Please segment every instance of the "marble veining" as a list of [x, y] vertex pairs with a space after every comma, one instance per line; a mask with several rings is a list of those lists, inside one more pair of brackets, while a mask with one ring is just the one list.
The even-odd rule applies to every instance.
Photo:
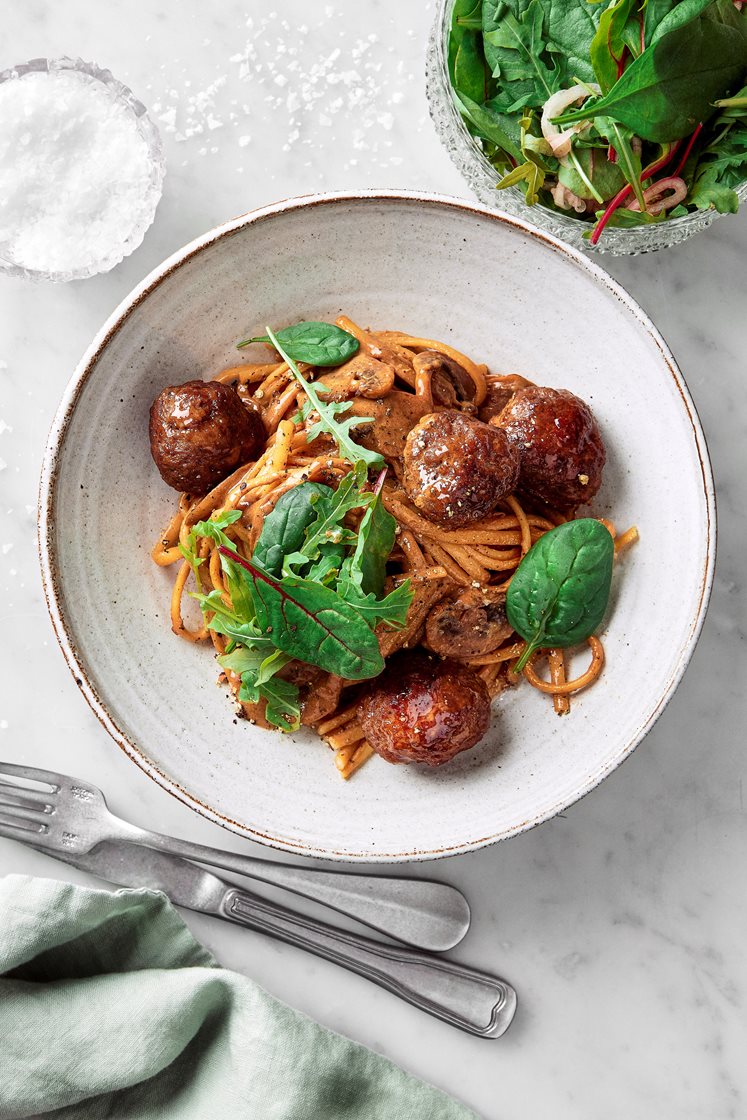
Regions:
[[[702, 638], [682, 685], [656, 727], [631, 760], [563, 816], [498, 847], [415, 870], [444, 877], [465, 889], [474, 907], [474, 929], [454, 956], [504, 973], [519, 990], [520, 1008], [512, 1031], [500, 1042], [476, 1041], [422, 1015], [361, 980], [285, 946], [197, 915], [186, 920], [219, 958], [332, 1028], [370, 1045], [460, 1098], [489, 1120], [550, 1117], [556, 1120], [741, 1120], [747, 1114], [746, 1013], [747, 831], [743, 789], [747, 620], [744, 589], [745, 427], [743, 283], [747, 220], [742, 214], [663, 254], [602, 262], [650, 313], [680, 361], [709, 439], [719, 498], [719, 558], [713, 600]], [[150, 782], [118, 752], [80, 698], [55, 642], [43, 603], [34, 547], [36, 484], [48, 427], [67, 379], [94, 332], [129, 289], [169, 253], [218, 221], [280, 197], [316, 190], [365, 186], [414, 187], [464, 195], [468, 192], [432, 132], [423, 91], [423, 56], [433, 3], [337, 0], [312, 6], [297, 0], [278, 0], [272, 5], [135, 0], [118, 8], [85, 0], [32, 0], [16, 9], [0, 67], [43, 55], [77, 54], [111, 69], [149, 106], [163, 133], [168, 169], [163, 200], [142, 247], [111, 273], [60, 288], [0, 278], [0, 621], [3, 631], [0, 742], [1, 755], [83, 774], [110, 792], [113, 808], [143, 824], [245, 851], [251, 846], [194, 815]], [[0, 840], [0, 873], [19, 871], [85, 880], [45, 857]], [[542, 308], [527, 308], [526, 330], [535, 330]]]

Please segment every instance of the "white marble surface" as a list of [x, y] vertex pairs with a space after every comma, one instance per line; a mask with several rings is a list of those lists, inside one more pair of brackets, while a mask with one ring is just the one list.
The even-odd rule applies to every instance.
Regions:
[[[457, 1096], [490, 1120], [547, 1117], [557, 1120], [723, 1120], [747, 1116], [747, 953], [745, 949], [747, 828], [743, 798], [745, 702], [745, 482], [744, 255], [747, 250], [747, 217], [740, 214], [678, 249], [646, 258], [604, 262], [650, 312], [680, 360], [710, 440], [720, 504], [719, 562], [713, 600], [700, 645], [680, 689], [655, 729], [626, 765], [561, 818], [490, 850], [423, 868], [461, 885], [474, 904], [474, 927], [456, 957], [504, 974], [518, 986], [521, 1010], [503, 1041], [480, 1042], [435, 1022], [370, 985], [308, 955], [205, 918], [188, 915], [189, 924], [227, 966], [243, 970], [269, 990], [338, 1031], [364, 1042]], [[198, 818], [146, 779], [114, 746], [83, 703], [58, 650], [43, 603], [34, 546], [37, 478], [48, 426], [67, 379], [95, 330], [131, 287], [172, 250], [223, 219], [286, 195], [357, 186], [416, 187], [463, 195], [466, 191], [430, 127], [423, 91], [423, 52], [433, 4], [406, 0], [255, 3], [133, 0], [117, 6], [85, 0], [28, 0], [14, 8], [10, 30], [3, 38], [0, 68], [39, 55], [79, 54], [113, 70], [151, 108], [163, 131], [169, 168], [163, 201], [143, 246], [110, 275], [62, 287], [46, 287], [0, 278], [0, 754], [88, 776], [107, 790], [114, 808], [137, 822], [246, 851], [249, 845]], [[0, 869], [66, 877], [63, 866], [0, 839]]]

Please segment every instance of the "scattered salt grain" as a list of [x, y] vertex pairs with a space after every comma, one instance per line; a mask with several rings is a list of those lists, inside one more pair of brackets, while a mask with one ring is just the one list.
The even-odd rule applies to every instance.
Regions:
[[110, 268], [137, 245], [150, 222], [160, 193], [161, 169], [147, 141], [144, 126], [137, 117], [115, 83], [111, 85], [79, 69], [52, 69], [21, 72], [0, 84], [0, 257], [8, 263], [42, 273], [84, 275]]

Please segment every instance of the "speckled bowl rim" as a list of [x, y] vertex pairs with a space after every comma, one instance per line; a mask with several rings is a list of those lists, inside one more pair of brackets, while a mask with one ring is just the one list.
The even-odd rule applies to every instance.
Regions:
[[[105, 323], [81, 359], [67, 387], [51, 427], [40, 478], [38, 543], [43, 586], [54, 632], [78, 687], [104, 728], [132, 761], [168, 792], [205, 817], [234, 832], [284, 852], [350, 863], [393, 863], [430, 860], [470, 852], [519, 834], [557, 815], [585, 796], [629, 757], [660, 716], [685, 672], [703, 626], [712, 587], [716, 552], [716, 507], [712, 468], [702, 426], [683, 377], [670, 350], [652, 321], [626, 290], [583, 253], [521, 219], [463, 199], [424, 192], [397, 190], [365, 190], [312, 194], [283, 200], [236, 217], [190, 242], [155, 269], [123, 301]], [[535, 817], [491, 835], [476, 837], [443, 849], [350, 853], [289, 841], [250, 828], [216, 811], [163, 772], [120, 728], [93, 685], [66, 622], [58, 580], [55, 541], [55, 498], [60, 459], [72, 415], [82, 392], [104, 350], [129, 317], [168, 276], [211, 245], [247, 227], [285, 213], [320, 207], [388, 202], [449, 209], [506, 225], [565, 257], [610, 292], [646, 332], [660, 354], [680, 396], [691, 425], [699, 463], [706, 510], [706, 546], [698, 606], [677, 663], [663, 691], [650, 702], [643, 722], [621, 747], [618, 755], [584, 784], [575, 793]]]

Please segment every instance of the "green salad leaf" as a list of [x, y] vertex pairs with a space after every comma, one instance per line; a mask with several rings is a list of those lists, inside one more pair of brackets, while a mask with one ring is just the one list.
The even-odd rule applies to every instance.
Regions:
[[567, 522], [542, 535], [524, 557], [511, 580], [507, 591], [506, 610], [509, 623], [528, 644], [514, 669], [520, 671], [535, 651], [542, 648], [566, 648], [584, 642], [599, 626], [605, 613], [610, 593], [614, 552], [614, 543], [611, 534], [601, 522], [589, 517]]
[[[290, 354], [294, 360], [318, 367], [331, 367], [339, 365], [348, 360], [358, 352], [360, 343], [354, 336], [335, 325], [323, 322], [301, 322], [279, 330], [275, 336], [281, 343], [285, 352], [283, 356]], [[238, 344], [236, 348], [241, 349], [253, 343], [261, 342], [268, 343], [272, 341], [269, 334], [250, 338]]]

